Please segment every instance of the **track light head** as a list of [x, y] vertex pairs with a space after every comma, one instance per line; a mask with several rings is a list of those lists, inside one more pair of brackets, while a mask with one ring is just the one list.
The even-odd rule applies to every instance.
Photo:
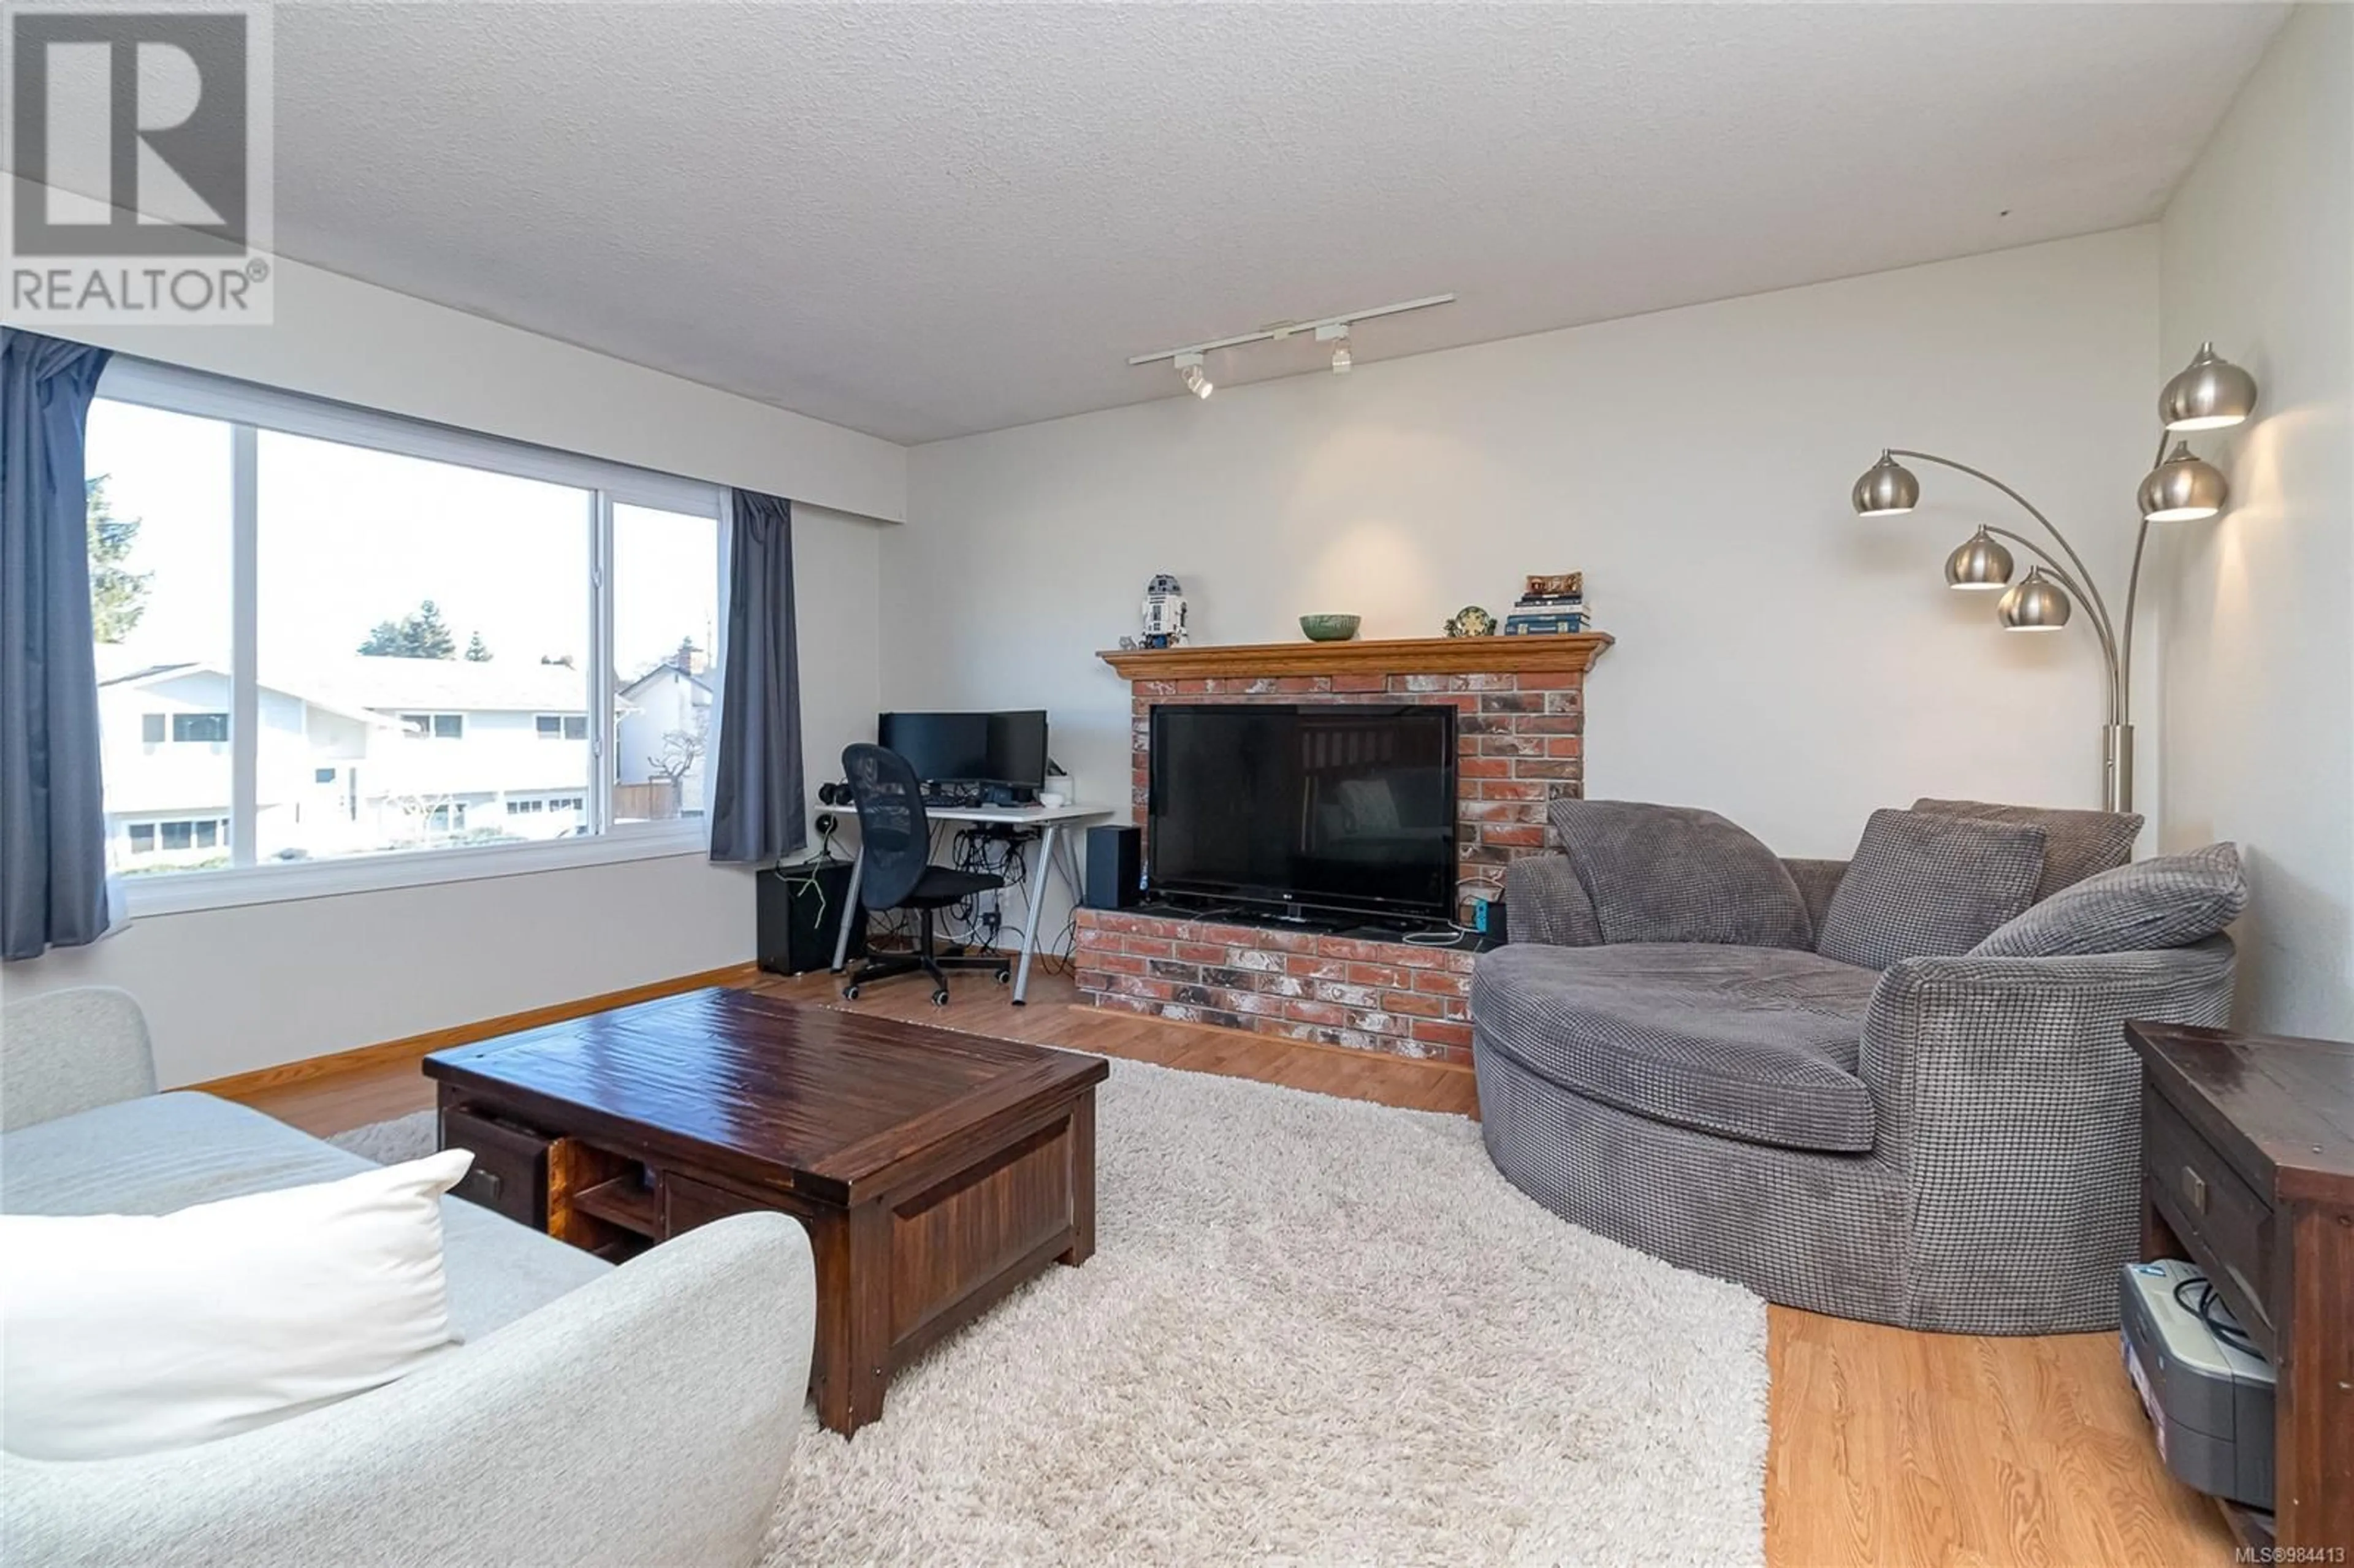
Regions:
[[1214, 390], [1214, 385], [1208, 377], [1204, 367], [1204, 356], [1200, 352], [1180, 354], [1174, 356], [1174, 363], [1184, 387], [1197, 397], [1207, 399]]
[[1336, 323], [1316, 328], [1316, 340], [1319, 344], [1331, 343], [1332, 346], [1331, 362], [1332, 372], [1337, 375], [1346, 374], [1353, 367], [1349, 323]]

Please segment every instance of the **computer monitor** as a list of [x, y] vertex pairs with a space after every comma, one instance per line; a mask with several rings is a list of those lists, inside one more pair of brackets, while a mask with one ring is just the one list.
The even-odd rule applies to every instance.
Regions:
[[985, 714], [927, 713], [886, 713], [879, 715], [877, 737], [879, 745], [906, 758], [920, 780], [926, 783], [973, 781], [987, 776], [991, 716]]
[[1044, 784], [1047, 758], [1046, 714], [1043, 709], [991, 713], [885, 713], [878, 715], [878, 744], [906, 758], [924, 783], [997, 785], [1034, 791]]
[[986, 780], [1035, 791], [1044, 786], [1047, 764], [1047, 716], [1044, 709], [994, 713], [989, 715], [988, 754]]

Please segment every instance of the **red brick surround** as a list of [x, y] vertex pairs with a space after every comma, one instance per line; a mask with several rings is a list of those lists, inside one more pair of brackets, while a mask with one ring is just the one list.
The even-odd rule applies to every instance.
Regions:
[[1468, 994], [1473, 956], [1470, 952], [1123, 912], [1081, 909], [1076, 930], [1076, 985], [1083, 996], [1098, 1006], [1413, 1056], [1470, 1062]]
[[[1101, 656], [1132, 683], [1132, 785], [1136, 821], [1146, 819], [1150, 709], [1171, 703], [1447, 703], [1458, 709], [1458, 902], [1500, 894], [1507, 862], [1546, 846], [1548, 802], [1583, 792], [1585, 674], [1612, 640], [1594, 632], [1576, 636], [1281, 644], [1109, 652]], [[1459, 951], [1123, 913], [1081, 911], [1076, 944], [1079, 990], [1096, 1004], [1412, 1055], [1469, 1061], [1468, 990], [1471, 956]]]

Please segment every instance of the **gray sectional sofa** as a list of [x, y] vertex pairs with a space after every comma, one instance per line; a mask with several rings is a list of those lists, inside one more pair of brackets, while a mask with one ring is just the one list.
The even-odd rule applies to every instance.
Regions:
[[[196, 1446], [121, 1459], [55, 1463], [0, 1453], [0, 1533], [8, 1561], [48, 1564], [231, 1565], [748, 1563], [756, 1558], [801, 1424], [814, 1329], [814, 1277], [807, 1235], [781, 1214], [742, 1215], [708, 1225], [617, 1268], [461, 1200], [442, 1201], [451, 1319], [462, 1341], [395, 1383], [272, 1425]], [[216, 1199], [349, 1176], [366, 1162], [255, 1111], [200, 1093], [157, 1094], [146, 1030], [135, 1001], [121, 991], [87, 989], [37, 997], [0, 1011], [0, 1208], [20, 1214], [158, 1213]]]
[[1507, 871], [1511, 943], [1479, 959], [1472, 985], [1474, 1050], [1487, 1149], [1507, 1178], [1568, 1220], [1681, 1266], [1740, 1282], [1785, 1305], [1910, 1327], [1994, 1334], [2107, 1328], [2116, 1321], [2115, 1272], [2137, 1242], [2139, 1070], [2121, 1034], [2127, 1018], [2218, 1025], [2229, 1020], [2234, 953], [2223, 928], [2245, 904], [2245, 885], [2231, 845], [2126, 867], [2138, 818], [1923, 800], [1911, 812], [1877, 812], [1853, 863], [1786, 862], [1713, 813], [1613, 802], [1557, 801], [1552, 821], [1565, 853], [1525, 856]]

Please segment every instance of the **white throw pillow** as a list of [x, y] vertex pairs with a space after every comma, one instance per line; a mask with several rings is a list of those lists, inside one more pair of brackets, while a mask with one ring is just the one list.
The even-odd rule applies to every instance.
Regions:
[[116, 1457], [191, 1446], [253, 1428], [396, 1380], [450, 1342], [440, 1197], [465, 1174], [472, 1154], [456, 1150], [338, 1181], [205, 1203], [163, 1216], [0, 1216], [0, 1330], [5, 1330], [5, 1399], [0, 1399], [0, 1440], [12, 1454], [51, 1460]]

